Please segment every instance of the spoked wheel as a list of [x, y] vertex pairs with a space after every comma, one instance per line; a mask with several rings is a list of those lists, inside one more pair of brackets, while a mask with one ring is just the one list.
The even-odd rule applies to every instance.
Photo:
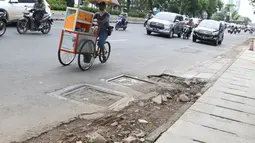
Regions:
[[101, 63], [103, 63], [107, 62], [108, 58], [109, 59], [111, 51], [111, 46], [109, 42], [107, 40], [104, 45], [105, 49], [104, 47], [105, 52], [105, 56], [106, 58], [104, 61], [103, 56], [101, 50], [100, 52], [99, 59]]
[[51, 28], [51, 24], [48, 22], [44, 22], [46, 23], [42, 23], [43, 28], [42, 28], [41, 32], [44, 34], [48, 34], [50, 32]]
[[28, 22], [25, 20], [19, 20], [17, 24], [17, 30], [19, 34], [25, 34], [27, 32], [28, 28]]
[[6, 23], [5, 22], [0, 20], [0, 36], [4, 35], [4, 34], [6, 31]]
[[88, 40], [84, 42], [81, 47], [79, 51], [78, 60], [78, 64], [80, 69], [84, 71], [88, 70], [93, 64], [95, 60], [95, 45], [93, 41], [92, 40]]
[[67, 66], [71, 64], [72, 63], [76, 56], [76, 54], [70, 53], [64, 51], [58, 50], [58, 59], [60, 63], [64, 66]]

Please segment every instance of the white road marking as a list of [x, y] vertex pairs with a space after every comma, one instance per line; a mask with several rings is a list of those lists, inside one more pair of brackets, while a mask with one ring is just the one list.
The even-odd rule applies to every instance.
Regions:
[[52, 28], [57, 29], [63, 29], [63, 27], [52, 26]]
[[128, 39], [118, 39], [114, 40], [109, 40], [109, 42], [121, 42], [128, 41]]

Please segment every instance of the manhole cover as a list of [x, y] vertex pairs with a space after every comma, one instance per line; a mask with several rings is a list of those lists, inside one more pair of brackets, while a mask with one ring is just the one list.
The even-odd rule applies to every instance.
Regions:
[[109, 82], [111, 82], [126, 86], [131, 87], [131, 88], [144, 93], [147, 93], [154, 89], [157, 85], [153, 82], [147, 80], [136, 78], [138, 77], [134, 77], [126, 75], [120, 75], [122, 76], [118, 76], [107, 80]]
[[184, 53], [200, 53], [201, 51], [202, 50], [197, 50], [193, 48], [188, 47], [184, 47], [182, 48], [174, 49], [174, 51]]
[[102, 91], [96, 90], [90, 87], [87, 87], [85, 86], [71, 93], [65, 95], [61, 95], [65, 97], [65, 98], [69, 98], [69, 99], [84, 103], [90, 103], [102, 106], [108, 106], [121, 99], [123, 97], [116, 95], [115, 95], [108, 93]]

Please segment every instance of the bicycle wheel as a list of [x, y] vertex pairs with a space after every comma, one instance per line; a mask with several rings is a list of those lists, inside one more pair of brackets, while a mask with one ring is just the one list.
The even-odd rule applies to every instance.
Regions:
[[81, 47], [79, 51], [78, 58], [78, 64], [80, 69], [84, 71], [88, 70], [93, 64], [95, 59], [95, 45], [93, 41], [91, 40], [87, 40], [86, 42], [85, 40]]
[[67, 66], [71, 64], [75, 58], [76, 56], [76, 54], [66, 52], [59, 50], [58, 51], [58, 59], [60, 63], [64, 66]]
[[105, 52], [106, 60], [103, 59], [103, 56], [101, 50], [100, 52], [99, 59], [101, 63], [103, 63], [107, 62], [108, 58], [109, 59], [111, 51], [111, 46], [109, 42], [107, 40], [104, 45], [105, 49], [104, 48]]

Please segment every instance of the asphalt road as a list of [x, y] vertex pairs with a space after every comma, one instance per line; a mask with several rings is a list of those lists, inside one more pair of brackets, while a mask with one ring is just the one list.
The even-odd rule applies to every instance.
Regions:
[[0, 96], [0, 143], [15, 140], [19, 140], [27, 136], [25, 134], [33, 135], [33, 131], [37, 131], [48, 125], [67, 120], [69, 118], [84, 112], [91, 112], [102, 109], [100, 106], [88, 105], [80, 105], [46, 95], [46, 93], [69, 86], [74, 84], [83, 83], [97, 84], [100, 80], [110, 78], [122, 74], [127, 74], [135, 76], [144, 77], [151, 74], [160, 74], [167, 70], [175, 72], [184, 72], [198, 63], [211, 59], [228, 50], [233, 46], [245, 40], [249, 35], [244, 34], [234, 35], [225, 34], [225, 38], [223, 44], [217, 47], [208, 44], [194, 43], [190, 40], [185, 40], [177, 38], [170, 39], [156, 35], [150, 36], [146, 35], [143, 25], [129, 25], [127, 31], [114, 31], [113, 35], [109, 38], [112, 46], [112, 52], [109, 61], [105, 64], [99, 64], [98, 60], [92, 68], [88, 71], [84, 72], [79, 69], [77, 63], [77, 58], [72, 65], [63, 68], [58, 61], [57, 52], [63, 22], [56, 22], [53, 26], [50, 34], [46, 35], [39, 33], [32, 33], [30, 32], [25, 35], [19, 35], [14, 27], [8, 27], [6, 34], [0, 38]]

